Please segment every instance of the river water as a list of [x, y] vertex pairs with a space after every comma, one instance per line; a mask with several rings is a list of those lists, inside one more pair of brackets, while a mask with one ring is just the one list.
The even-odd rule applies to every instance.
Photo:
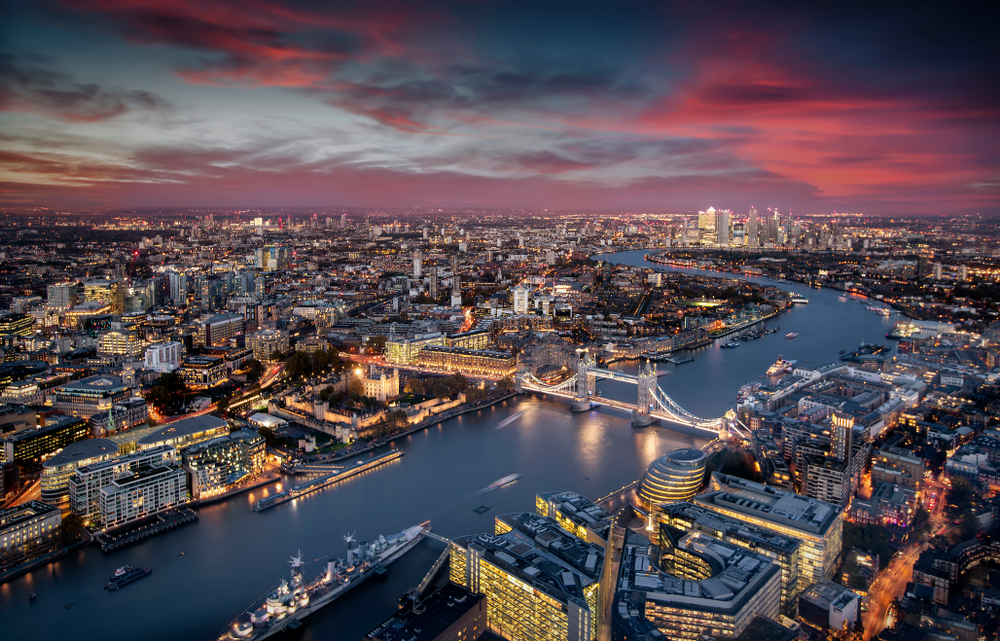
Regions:
[[[662, 424], [635, 430], [624, 413], [608, 410], [571, 414], [565, 401], [522, 396], [478, 412], [467, 414], [391, 443], [405, 453], [404, 458], [294, 502], [255, 514], [249, 506], [265, 489], [199, 510], [200, 521], [108, 555], [91, 546], [0, 587], [0, 630], [4, 639], [209, 640], [288, 572], [288, 558], [300, 550], [305, 560], [318, 560], [306, 566], [306, 576], [319, 573], [328, 555], [342, 556], [347, 532], [362, 541], [430, 519], [436, 532], [447, 537], [491, 531], [496, 513], [533, 510], [535, 493], [570, 489], [597, 499], [635, 480], [654, 458], [676, 447], [703, 445], [707, 436]], [[715, 344], [691, 351], [696, 361], [678, 366], [661, 364], [660, 386], [687, 410], [705, 418], [719, 417], [733, 405], [738, 387], [761, 376], [778, 355], [815, 364], [836, 360], [840, 349], [854, 350], [860, 341], [881, 341], [892, 324], [856, 302], [839, 302], [837, 292], [781, 283], [779, 287], [808, 297], [812, 304], [799, 306], [766, 323], [782, 331], [725, 351]], [[286, 638], [358, 640], [394, 611], [397, 598], [420, 580], [444, 546], [427, 539], [390, 568], [387, 581], [371, 581], [306, 620], [304, 627]], [[110, 574], [123, 564], [152, 567], [153, 574], [112, 594], [101, 589]], [[602, 395], [635, 402], [635, 387], [607, 380], [598, 384]], [[602, 257], [625, 265], [647, 265], [641, 250]], [[523, 475], [516, 483], [491, 491], [483, 491], [494, 481], [514, 472]], [[634, 373], [636, 363], [619, 363], [613, 367]], [[665, 271], [717, 274], [658, 266]], [[472, 511], [480, 505], [492, 506], [484, 515]], [[783, 338], [789, 330], [801, 333], [795, 340]], [[36, 591], [38, 601], [29, 604], [28, 591]], [[523, 413], [500, 430], [498, 423]]]

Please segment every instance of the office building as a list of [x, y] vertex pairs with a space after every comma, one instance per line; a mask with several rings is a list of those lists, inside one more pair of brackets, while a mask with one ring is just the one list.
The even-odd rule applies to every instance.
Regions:
[[41, 389], [36, 381], [32, 380], [22, 380], [20, 381], [15, 381], [6, 386], [0, 394], [0, 403], [27, 406], [40, 406], [44, 404], [45, 400], [45, 394]]
[[46, 306], [51, 309], [58, 311], [65, 311], [74, 306], [78, 303], [78, 285], [74, 282], [66, 282], [62, 283], [51, 284], [47, 288], [47, 295]]
[[849, 633], [858, 617], [859, 609], [859, 599], [857, 594], [850, 589], [827, 580], [816, 582], [799, 596], [799, 618], [823, 630], [829, 630]]
[[232, 313], [228, 314], [218, 314], [200, 323], [196, 335], [197, 344], [207, 347], [220, 347], [227, 346], [230, 340], [244, 332], [244, 317], [240, 314]]
[[41, 499], [44, 503], [61, 507], [68, 506], [69, 500], [68, 482], [79, 467], [101, 462], [118, 456], [119, 448], [113, 442], [100, 438], [90, 438], [70, 444], [43, 463], [40, 487]]
[[637, 491], [637, 496], [640, 502], [647, 510], [659, 503], [690, 500], [701, 488], [704, 482], [707, 460], [705, 453], [700, 450], [692, 448], [681, 448], [672, 451], [653, 461], [644, 473]]
[[50, 395], [53, 408], [69, 415], [88, 418], [96, 413], [107, 412], [113, 404], [120, 401], [129, 396], [129, 390], [120, 377], [107, 375], [96, 375], [63, 384], [54, 388]]
[[39, 427], [25, 426], [10, 432], [4, 433], [0, 441], [2, 445], [0, 462], [13, 462], [22, 467], [34, 467], [41, 462], [43, 457], [78, 441], [84, 440], [90, 436], [90, 429], [85, 419], [71, 416], [51, 416]]
[[838, 506], [773, 487], [718, 473], [713, 473], [706, 491], [693, 499], [694, 504], [723, 515], [782, 535], [800, 539], [800, 556], [799, 581], [810, 584], [832, 576], [842, 548], [843, 516]]
[[386, 362], [403, 365], [409, 365], [415, 363], [419, 354], [423, 348], [430, 346], [445, 346], [445, 336], [439, 332], [419, 334], [411, 338], [386, 341]]
[[195, 390], [206, 390], [221, 384], [227, 380], [227, 371], [224, 359], [213, 356], [198, 355], [188, 357], [182, 360], [179, 372], [184, 383], [189, 388]]
[[778, 619], [780, 608], [781, 584], [779, 567], [758, 553], [700, 532], [687, 532], [661, 523], [657, 532], [657, 547], [650, 546], [648, 539], [632, 531], [627, 531], [618, 585], [626, 587], [616, 592], [614, 610], [616, 626], [628, 629], [629, 619], [642, 617], [669, 640], [699, 640], [706, 634], [715, 638], [734, 638], [742, 634], [757, 616]]
[[468, 376], [499, 377], [511, 376], [516, 372], [517, 364], [517, 356], [510, 353], [485, 350], [474, 350], [437, 346], [429, 346], [424, 348], [419, 352], [416, 362], [419, 367], [442, 372], [461, 373]]
[[530, 308], [530, 303], [531, 295], [530, 290], [523, 286], [519, 285], [512, 290], [512, 294], [513, 298], [512, 302], [514, 314], [527, 314]]
[[716, 243], [717, 239], [716, 227], [717, 221], [716, 217], [717, 213], [715, 209], [711, 207], [706, 210], [698, 212], [698, 228], [700, 239], [703, 243]]
[[265, 329], [246, 335], [246, 346], [253, 351], [254, 358], [263, 363], [276, 361], [289, 352], [289, 337], [287, 331], [274, 329]]
[[792, 475], [787, 463], [784, 458], [781, 450], [777, 445], [770, 431], [765, 428], [754, 429], [751, 435], [751, 442], [752, 450], [766, 484], [788, 490], [792, 490]]
[[175, 341], [169, 341], [151, 345], [146, 349], [144, 367], [151, 370], [161, 373], [166, 373], [171, 372], [179, 368], [184, 352], [182, 343]]
[[62, 519], [61, 510], [39, 501], [30, 501], [18, 506], [0, 510], [0, 557], [6, 564], [12, 564], [49, 544], [58, 536]]
[[719, 210], [716, 214], [716, 224], [717, 244], [721, 246], [727, 246], [731, 244], [731, 212], [728, 210]]
[[365, 639], [372, 641], [472, 641], [479, 638], [485, 632], [487, 622], [486, 599], [483, 594], [474, 594], [454, 584], [449, 583], [421, 599], [419, 604], [408, 604], [401, 600], [399, 611], [390, 617], [366, 635]]
[[213, 415], [202, 415], [176, 421], [144, 437], [137, 442], [137, 449], [142, 450], [154, 448], [164, 445], [168, 445], [180, 450], [190, 446], [228, 433], [228, 424], [223, 420]]
[[138, 397], [128, 397], [114, 404], [111, 410], [105, 413], [98, 413], [91, 416], [89, 420], [89, 424], [95, 437], [101, 437], [147, 424], [149, 416], [148, 405], [144, 398]]
[[537, 494], [535, 499], [536, 513], [555, 520], [561, 527], [577, 537], [591, 543], [602, 545], [606, 544], [612, 525], [612, 515], [586, 497], [572, 491], [563, 491]]
[[32, 333], [33, 318], [29, 314], [14, 312], [0, 314], [0, 334], [23, 336], [30, 336]]
[[485, 330], [473, 330], [471, 331], [457, 333], [446, 336], [444, 346], [461, 348], [475, 350], [483, 350], [487, 348], [489, 344], [489, 333]]
[[119, 357], [134, 360], [139, 358], [143, 351], [143, 343], [136, 328], [113, 330], [101, 334], [98, 338], [98, 354], [102, 356]]
[[65, 324], [67, 328], [74, 329], [82, 328], [87, 322], [87, 321], [96, 317], [105, 316], [112, 313], [112, 304], [101, 301], [90, 301], [76, 305], [65, 312]]
[[256, 249], [256, 267], [266, 272], [283, 271], [288, 269], [291, 260], [292, 252], [290, 247], [280, 245], [274, 246], [273, 245]]
[[70, 511], [83, 519], [85, 523], [97, 524], [100, 520], [100, 491], [111, 484], [114, 479], [128, 472], [144, 467], [159, 467], [173, 465], [178, 461], [176, 448], [166, 445], [161, 445], [103, 461], [77, 467], [67, 483]]
[[654, 506], [652, 522], [663, 524], [688, 532], [701, 532], [766, 557], [778, 566], [781, 572], [781, 606], [783, 614], [794, 618], [799, 593], [803, 587], [799, 584], [800, 544], [799, 540], [790, 536], [778, 534], [772, 531], [710, 511], [689, 502], [673, 502]]
[[184, 471], [176, 467], [160, 466], [141, 466], [124, 472], [100, 490], [100, 522], [103, 529], [109, 530], [152, 515], [182, 504], [187, 501], [187, 479]]
[[483, 534], [456, 538], [450, 544], [450, 581], [474, 593], [486, 595], [487, 626], [490, 631], [507, 639], [522, 641], [591, 641], [596, 637], [599, 596], [599, 581], [603, 566], [604, 546], [587, 543], [567, 533], [554, 520], [528, 513], [496, 517], [495, 534]]
[[183, 451], [184, 470], [188, 473], [192, 496], [196, 499], [204, 499], [224, 493], [248, 479], [257, 477], [264, 469], [264, 437], [252, 430], [239, 430], [189, 447]]
[[84, 302], [98, 302], [109, 305], [113, 314], [120, 314], [124, 313], [124, 299], [125, 289], [120, 281], [115, 280], [99, 279], [89, 280], [84, 282]]

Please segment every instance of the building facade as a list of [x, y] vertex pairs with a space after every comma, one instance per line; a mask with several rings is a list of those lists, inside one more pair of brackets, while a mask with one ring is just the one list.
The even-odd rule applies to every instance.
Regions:
[[83, 519], [85, 523], [97, 524], [100, 520], [100, 491], [111, 484], [114, 479], [126, 473], [144, 467], [157, 467], [173, 465], [178, 461], [177, 450], [170, 446], [163, 445], [76, 468], [67, 484], [70, 511]]
[[6, 562], [27, 556], [33, 551], [51, 542], [58, 535], [63, 515], [59, 509], [38, 501], [30, 501], [18, 506], [0, 510], [0, 560]]
[[194, 499], [204, 499], [221, 494], [247, 480], [256, 477], [263, 471], [265, 462], [265, 441], [257, 432], [250, 430], [240, 430], [186, 448], [183, 452], [183, 466], [189, 477], [191, 493]]
[[435, 346], [430, 346], [422, 349], [417, 356], [416, 364], [420, 367], [443, 372], [461, 373], [465, 375], [498, 378], [515, 375], [517, 367], [517, 358], [515, 354], [484, 350], [474, 350]]
[[111, 409], [113, 405], [129, 396], [129, 390], [120, 377], [107, 375], [97, 375], [66, 383], [55, 388], [50, 395], [52, 402], [52, 407], [66, 414], [85, 418], [89, 418], [97, 413], [106, 412]]
[[105, 487], [100, 490], [100, 523], [105, 530], [115, 528], [182, 504], [187, 500], [187, 476], [180, 468], [165, 466], [140, 466], [135, 469], [124, 472]]

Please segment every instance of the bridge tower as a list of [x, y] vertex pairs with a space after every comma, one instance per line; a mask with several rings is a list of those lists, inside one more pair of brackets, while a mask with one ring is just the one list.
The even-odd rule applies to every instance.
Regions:
[[654, 421], [651, 412], [652, 406], [655, 401], [655, 392], [657, 385], [657, 372], [655, 366], [648, 359], [645, 364], [641, 365], [637, 374], [637, 404], [632, 416], [632, 427], [646, 427]]
[[595, 358], [591, 354], [585, 350], [580, 349], [576, 351], [579, 355], [579, 359], [577, 363], [577, 370], [576, 393], [571, 408], [573, 412], [585, 412], [591, 410], [591, 398], [594, 394], [596, 390], [596, 377], [592, 371], [596, 366]]
[[523, 387], [524, 379], [528, 373], [528, 368], [524, 365], [520, 365], [517, 369], [515, 376], [515, 390], [519, 393], [523, 393]]
[[732, 409], [728, 409], [720, 423], [718, 438], [721, 441], [727, 441], [735, 431], [730, 428], [735, 426], [738, 417]]

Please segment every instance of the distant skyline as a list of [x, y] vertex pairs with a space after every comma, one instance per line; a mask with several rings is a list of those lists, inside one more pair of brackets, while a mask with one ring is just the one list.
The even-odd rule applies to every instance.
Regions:
[[752, 206], [804, 214], [844, 211], [875, 215], [1000, 214], [1000, 47], [993, 32], [1000, 12], [964, 5], [870, 4], [819, 10], [803, 4], [689, 3], [420, 2], [267, 2], [263, 0], [43, 0], [4, 6], [0, 42], [0, 206], [9, 208], [354, 207], [450, 207], [585, 209], [682, 212], [715, 206], [743, 214]]

